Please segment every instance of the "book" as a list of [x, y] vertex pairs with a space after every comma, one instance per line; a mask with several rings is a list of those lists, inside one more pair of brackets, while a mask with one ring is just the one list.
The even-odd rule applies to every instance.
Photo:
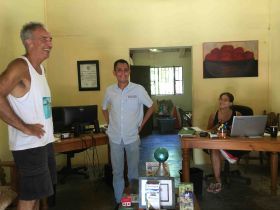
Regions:
[[196, 130], [192, 128], [183, 127], [178, 133], [178, 135], [180, 135], [182, 137], [195, 137], [196, 135]]
[[194, 196], [193, 187], [193, 183], [180, 183], [179, 186], [179, 202], [180, 210], [194, 210]]
[[[146, 176], [154, 176], [159, 166], [159, 162], [146, 162]], [[164, 166], [169, 173], [169, 167], [167, 162], [164, 162]]]

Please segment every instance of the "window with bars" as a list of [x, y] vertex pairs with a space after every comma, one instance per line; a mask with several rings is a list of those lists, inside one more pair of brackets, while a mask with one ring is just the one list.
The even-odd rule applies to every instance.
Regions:
[[181, 66], [175, 66], [171, 67], [151, 67], [150, 70], [151, 90], [151, 94], [154, 95], [176, 95], [183, 94], [183, 84], [182, 75], [183, 67]]

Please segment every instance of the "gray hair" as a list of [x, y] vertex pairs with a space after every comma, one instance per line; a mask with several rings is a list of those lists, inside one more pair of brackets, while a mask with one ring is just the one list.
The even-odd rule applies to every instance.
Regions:
[[23, 43], [25, 46], [25, 40], [32, 38], [32, 32], [37, 29], [40, 28], [45, 28], [45, 27], [42, 23], [36, 22], [30, 22], [26, 24], [25, 24], [22, 28], [20, 32], [20, 36]]

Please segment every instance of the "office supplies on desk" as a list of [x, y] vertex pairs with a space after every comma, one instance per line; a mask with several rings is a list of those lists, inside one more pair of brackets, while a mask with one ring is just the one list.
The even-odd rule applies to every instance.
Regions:
[[209, 136], [211, 139], [218, 138], [218, 134], [215, 132], [208, 132]]
[[202, 137], [207, 137], [208, 136], [208, 132], [204, 131], [200, 131], [202, 132], [199, 132], [199, 136]]
[[191, 129], [195, 130], [197, 132], [203, 132], [203, 130], [201, 128], [197, 127], [191, 127]]
[[271, 137], [276, 138], [278, 135], [278, 126], [270, 126], [270, 131]]
[[267, 118], [267, 116], [265, 115], [255, 115], [251, 116], [234, 116], [231, 129], [231, 133], [230, 136], [241, 136], [252, 137], [263, 136], [264, 134]]
[[[271, 136], [271, 134], [266, 132], [265, 131], [264, 136]], [[277, 136], [280, 136], [280, 131], [278, 131]]]
[[180, 135], [182, 137], [194, 137], [196, 133], [196, 131], [192, 128], [183, 127], [178, 133], [178, 135]]

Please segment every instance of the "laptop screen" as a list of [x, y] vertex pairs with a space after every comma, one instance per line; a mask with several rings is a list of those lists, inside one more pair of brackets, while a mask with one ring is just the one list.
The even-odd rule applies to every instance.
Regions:
[[234, 137], [235, 136], [240, 136], [255, 137], [259, 137], [264, 135], [265, 127], [266, 127], [267, 117], [266, 115], [254, 115], [252, 116], [234, 116], [232, 124], [231, 133], [230, 135]]

